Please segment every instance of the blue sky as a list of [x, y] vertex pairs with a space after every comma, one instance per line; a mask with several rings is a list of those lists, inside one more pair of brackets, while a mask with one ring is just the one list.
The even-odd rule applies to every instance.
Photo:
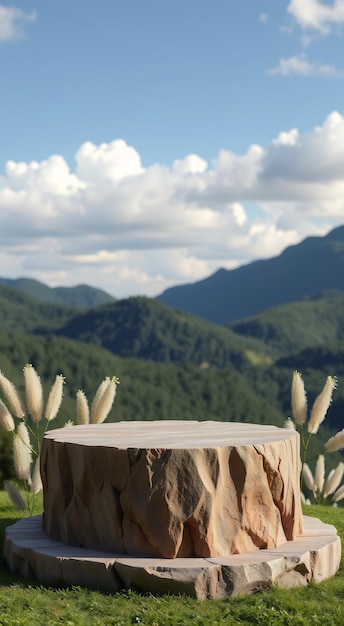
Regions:
[[344, 60], [342, 53], [344, 30], [344, 0], [321, 2], [317, 0], [262, 1], [198, 0], [62, 0], [51, 2], [44, 0], [0, 3], [1, 110], [0, 122], [0, 275], [4, 277], [32, 276], [52, 286], [85, 283], [98, 286], [118, 297], [141, 294], [155, 296], [169, 286], [201, 279], [223, 266], [229, 269], [258, 258], [268, 258], [310, 235], [322, 235], [344, 221]]

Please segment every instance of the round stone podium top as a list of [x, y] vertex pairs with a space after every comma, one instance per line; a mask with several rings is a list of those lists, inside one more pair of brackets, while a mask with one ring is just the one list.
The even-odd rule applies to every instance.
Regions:
[[133, 448], [138, 449], [184, 449], [213, 448], [265, 444], [289, 440], [299, 436], [296, 431], [269, 425], [261, 425], [249, 423], [221, 422], [214, 421], [165, 420], [161, 421], [125, 421], [113, 423], [70, 426], [45, 432], [44, 439], [52, 439], [57, 442], [74, 444], [82, 446], [102, 446], [123, 449]]

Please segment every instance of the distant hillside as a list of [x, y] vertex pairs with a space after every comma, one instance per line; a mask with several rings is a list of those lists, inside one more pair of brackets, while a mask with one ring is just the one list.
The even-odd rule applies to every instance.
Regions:
[[327, 346], [344, 340], [344, 293], [338, 293], [305, 301], [295, 302], [266, 310], [258, 315], [230, 324], [229, 328], [243, 336], [258, 339], [266, 344], [277, 354], [282, 355], [295, 354], [306, 348], [316, 348], [320, 346]]
[[43, 328], [45, 333], [52, 332], [68, 321], [76, 313], [75, 308], [70, 308], [61, 305], [43, 304], [38, 302], [21, 292], [1, 284], [0, 285], [0, 327], [1, 331], [35, 332]]
[[71, 307], [86, 308], [96, 307], [111, 302], [115, 302], [114, 298], [102, 290], [85, 285], [80, 285], [73, 287], [60, 287], [52, 288], [36, 280], [26, 278], [12, 279], [0, 278], [0, 283], [26, 294], [33, 299], [42, 303], [57, 304]]
[[59, 335], [104, 347], [114, 353], [123, 357], [131, 357], [155, 361], [202, 365], [214, 365], [221, 368], [232, 364], [238, 367], [245, 360], [253, 358], [260, 362], [271, 362], [271, 355], [263, 343], [255, 339], [242, 337], [229, 329], [222, 328], [179, 311], [175, 311], [159, 302], [145, 297], [135, 297], [77, 314], [56, 332]]
[[[15, 383], [21, 394], [24, 394], [23, 374], [22, 369], [25, 363], [30, 362], [36, 367], [42, 379], [46, 397], [56, 374], [62, 372], [66, 379], [62, 409], [53, 426], [58, 427], [75, 416], [75, 397], [77, 389], [82, 388], [91, 401], [99, 383], [106, 375], [117, 375], [120, 379], [116, 401], [108, 421], [122, 420], [188, 419], [252, 422], [281, 425], [290, 413], [290, 387], [292, 372], [296, 365], [303, 373], [310, 404], [322, 387], [327, 373], [344, 377], [344, 345], [334, 353], [329, 348], [293, 356], [288, 360], [282, 360], [273, 366], [245, 367], [242, 372], [230, 367], [222, 369], [212, 367], [205, 369], [190, 365], [186, 366], [133, 359], [121, 358], [102, 348], [55, 336], [42, 337], [19, 333], [0, 332], [0, 370]], [[344, 406], [344, 390], [340, 384], [325, 424], [321, 426], [320, 441], [325, 441], [331, 433], [327, 429], [334, 425], [341, 429]], [[6, 444], [9, 448], [6, 458], [10, 460], [12, 441], [8, 434], [0, 429], [0, 483], [2, 475], [1, 447]]]
[[254, 315], [269, 308], [317, 295], [327, 290], [340, 290], [344, 292], [344, 226], [340, 226], [324, 237], [309, 237], [299, 244], [288, 248], [278, 257], [254, 262], [234, 270], [221, 269], [206, 279], [193, 284], [173, 287], [165, 291], [157, 299], [167, 305], [193, 314], [218, 324], [224, 324]]

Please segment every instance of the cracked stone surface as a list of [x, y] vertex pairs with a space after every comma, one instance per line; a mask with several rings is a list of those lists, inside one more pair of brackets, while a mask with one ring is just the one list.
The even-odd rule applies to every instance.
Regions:
[[4, 555], [11, 570], [24, 577], [35, 578], [48, 585], [61, 586], [79, 585], [108, 592], [116, 592], [124, 588], [157, 594], [184, 594], [202, 600], [250, 593], [275, 585], [285, 588], [308, 585], [311, 581], [320, 582], [334, 575], [339, 567], [341, 555], [341, 543], [334, 527], [315, 518], [304, 517], [304, 530], [300, 536], [276, 548], [223, 557], [166, 559], [151, 557], [134, 557], [64, 545], [60, 542], [49, 539], [43, 530], [41, 516], [24, 519], [8, 527], [5, 532]]
[[298, 537], [302, 532], [303, 519], [301, 509], [299, 478], [300, 472], [299, 435], [294, 431], [263, 425], [214, 422], [176, 421], [124, 422], [112, 424], [73, 426], [51, 431], [45, 434], [41, 457], [41, 470], [44, 492], [43, 528], [49, 538], [69, 545], [140, 557], [184, 558], [197, 557], [203, 558], [228, 556], [277, 547]]

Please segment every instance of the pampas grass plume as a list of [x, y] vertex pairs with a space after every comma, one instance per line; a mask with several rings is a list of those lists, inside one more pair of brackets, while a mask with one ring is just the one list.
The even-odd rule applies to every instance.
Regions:
[[30, 472], [32, 460], [31, 448], [29, 434], [25, 424], [21, 423], [18, 427], [17, 433], [14, 438], [13, 445], [14, 464], [16, 473], [19, 479], [26, 480], [31, 483], [31, 476]]
[[303, 425], [306, 419], [307, 409], [307, 401], [306, 394], [303, 381], [301, 375], [298, 371], [294, 371], [293, 374], [291, 390], [291, 399], [292, 413], [295, 420], [296, 424]]
[[33, 494], [37, 494], [43, 489], [40, 471], [40, 457], [38, 457], [35, 463], [34, 468], [32, 475], [31, 490]]
[[15, 428], [15, 426], [13, 418], [11, 414], [4, 403], [0, 400], [0, 425], [4, 430], [13, 432]]
[[335, 493], [333, 497], [333, 501], [336, 502], [337, 502], [344, 498], [344, 485], [342, 485]]
[[45, 412], [45, 417], [47, 421], [52, 421], [56, 416], [60, 408], [63, 396], [63, 390], [64, 378], [61, 374], [56, 376], [55, 381], [50, 391], [47, 402]]
[[325, 445], [325, 449], [329, 452], [332, 452], [337, 451], [343, 448], [344, 448], [344, 429], [337, 433], [327, 441]]
[[325, 419], [326, 413], [331, 403], [333, 390], [336, 388], [337, 382], [337, 378], [330, 376], [328, 376], [322, 391], [316, 399], [312, 408], [310, 419], [308, 425], [308, 432], [311, 434], [316, 434], [318, 431], [320, 425], [323, 421]]
[[1, 371], [0, 373], [0, 385], [4, 394], [8, 404], [12, 412], [17, 418], [21, 419], [25, 419], [25, 409], [22, 401], [13, 383], [8, 379], [5, 376]]
[[334, 493], [339, 486], [342, 480], [344, 472], [344, 463], [340, 462], [336, 469], [330, 472], [326, 481], [324, 491], [324, 496], [325, 498]]
[[98, 408], [100, 401], [100, 400], [110, 381], [110, 377], [106, 377], [100, 384], [97, 390], [92, 403], [91, 408], [91, 423], [95, 423], [94, 417], [96, 416], [98, 412]]
[[308, 488], [309, 489], [314, 492], [315, 490], [314, 479], [311, 471], [308, 465], [309, 464], [304, 463], [302, 473], [303, 478], [305, 483]]
[[291, 430], [295, 430], [295, 425], [293, 421], [289, 418], [284, 422], [284, 428]]
[[91, 413], [91, 419], [92, 423], [100, 424], [104, 422], [110, 411], [116, 394], [118, 379], [115, 377], [111, 378], [107, 377], [100, 385], [97, 391], [96, 395], [92, 404]]
[[43, 411], [43, 392], [41, 380], [33, 366], [30, 363], [24, 366], [24, 374], [26, 398], [26, 404], [32, 420], [37, 423], [41, 420]]
[[10, 481], [5, 481], [4, 484], [5, 489], [12, 503], [17, 510], [22, 510], [23, 512], [26, 508], [26, 505], [24, 500], [16, 486]]
[[324, 455], [320, 454], [318, 457], [315, 469], [314, 484], [315, 491], [321, 493], [323, 489], [325, 480], [325, 460]]
[[89, 408], [87, 399], [85, 394], [82, 390], [78, 390], [76, 396], [76, 410], [77, 424], [89, 424]]

